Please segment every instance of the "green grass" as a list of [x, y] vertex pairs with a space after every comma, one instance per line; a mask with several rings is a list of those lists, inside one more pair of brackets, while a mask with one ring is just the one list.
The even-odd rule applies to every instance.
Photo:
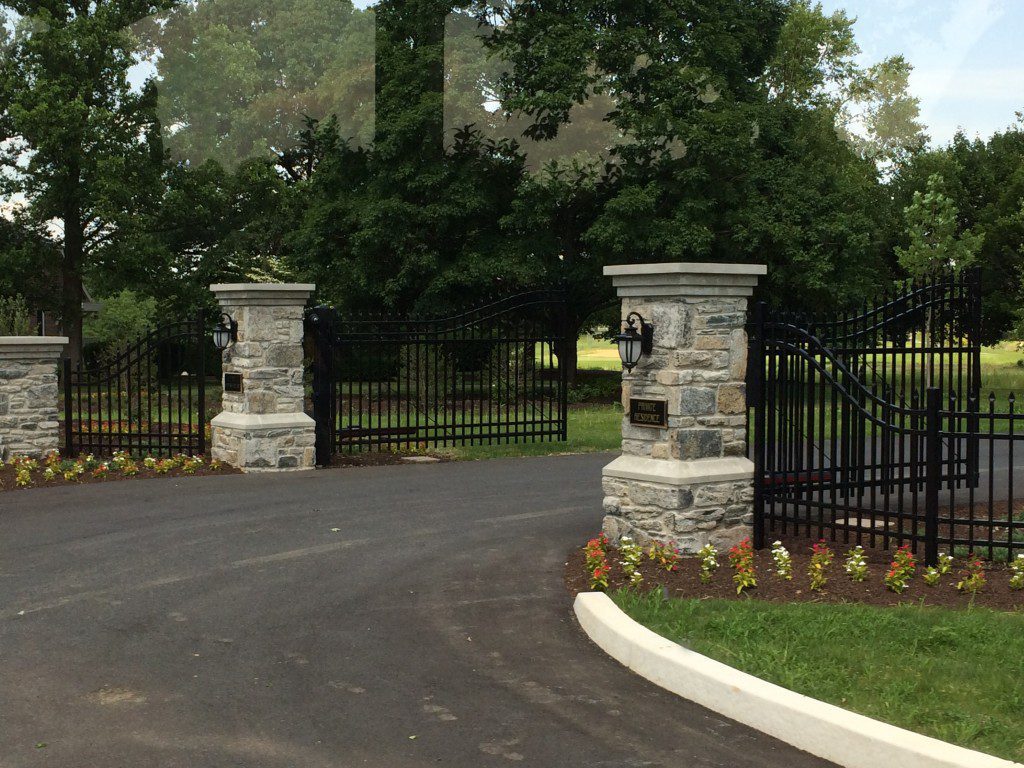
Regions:
[[955, 610], [907, 606], [887, 608], [853, 604], [773, 604], [756, 601], [662, 600], [660, 593], [644, 597], [629, 591], [612, 595], [621, 608], [640, 623], [686, 647], [784, 687], [844, 708], [927, 735], [1012, 760], [1024, 761], [1024, 685], [1019, 661], [1024, 655], [1024, 616], [983, 609]]
[[611, 370], [616, 371], [621, 370], [622, 365], [618, 354], [617, 347], [608, 340], [598, 339], [588, 336], [579, 338], [577, 347], [578, 361], [577, 368], [585, 370]]
[[982, 349], [981, 356], [982, 365], [1000, 367], [1000, 366], [1017, 367], [1017, 360], [1024, 360], [1024, 352], [1018, 352], [1016, 348], [1017, 342], [1010, 341], [1008, 342], [1002, 342], [992, 347], [986, 347]]
[[546, 442], [460, 447], [444, 450], [454, 458], [461, 460], [475, 460], [516, 456], [534, 456], [561, 453], [583, 453], [618, 450], [621, 443], [621, 432], [622, 408], [617, 405], [598, 405], [571, 409], [568, 413], [568, 442]]

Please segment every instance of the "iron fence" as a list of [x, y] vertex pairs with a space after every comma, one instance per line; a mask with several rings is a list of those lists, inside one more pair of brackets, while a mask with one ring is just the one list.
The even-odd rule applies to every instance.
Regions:
[[331, 455], [343, 452], [565, 440], [567, 436], [567, 372], [560, 362], [561, 352], [569, 342], [565, 329], [563, 295], [559, 292], [535, 292], [512, 297], [447, 318], [387, 320], [342, 318], [331, 308], [318, 307], [307, 312], [306, 326], [312, 349], [312, 408], [317, 430], [317, 464], [329, 464]]
[[886, 548], [907, 543], [933, 563], [940, 549], [961, 554], [975, 550], [996, 558], [1009, 558], [1024, 545], [1015, 493], [1015, 445], [1022, 431], [1013, 395], [1004, 409], [992, 394], [984, 411], [980, 401], [980, 305], [977, 272], [907, 286], [902, 293], [849, 316], [820, 320], [755, 307], [751, 331], [751, 356], [748, 381], [753, 420], [751, 448], [755, 466], [755, 546], [764, 547], [768, 537], [804, 536]]
[[63, 447], [67, 455], [91, 453], [104, 457], [122, 450], [136, 456], [168, 456], [180, 453], [198, 455], [206, 452], [206, 357], [208, 352], [204, 321], [201, 316], [194, 319], [163, 324], [110, 358], [87, 367], [80, 363], [74, 368], [66, 358], [63, 365], [62, 384], [64, 394]]

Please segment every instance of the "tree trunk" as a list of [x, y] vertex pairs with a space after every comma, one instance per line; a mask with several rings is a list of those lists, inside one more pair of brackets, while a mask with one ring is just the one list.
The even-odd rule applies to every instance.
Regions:
[[579, 322], [567, 312], [567, 316], [563, 318], [565, 339], [560, 341], [555, 345], [554, 352], [557, 357], [560, 368], [566, 372], [568, 386], [574, 385], [577, 378]]
[[578, 362], [578, 340], [579, 330], [570, 322], [568, 330], [569, 337], [562, 363], [566, 368], [568, 385], [572, 386], [576, 383]]
[[67, 353], [73, 367], [82, 359], [83, 345], [83, 328], [82, 305], [84, 294], [81, 274], [84, 257], [84, 234], [81, 210], [76, 201], [72, 199], [65, 204], [64, 219], [64, 250], [62, 266], [61, 321], [63, 333], [69, 338]]

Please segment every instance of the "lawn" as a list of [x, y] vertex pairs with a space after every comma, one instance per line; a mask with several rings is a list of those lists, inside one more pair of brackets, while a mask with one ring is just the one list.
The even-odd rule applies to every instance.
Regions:
[[1024, 680], [1019, 673], [1019, 661], [1024, 655], [1024, 616], [983, 609], [955, 610], [915, 606], [881, 607], [852, 604], [786, 603], [779, 604], [750, 600], [742, 601], [663, 599], [660, 592], [642, 596], [632, 591], [620, 591], [612, 595], [619, 606], [638, 622], [686, 647], [786, 688], [916, 732], [1016, 761], [1024, 760]]
[[579, 338], [577, 347], [578, 361], [578, 368], [584, 370], [621, 370], [622, 365], [618, 353], [617, 347], [608, 340], [598, 339], [588, 336]]
[[594, 405], [570, 408], [568, 415], [568, 442], [526, 443], [461, 447], [441, 450], [452, 457], [461, 460], [474, 460], [516, 456], [532, 456], [559, 453], [583, 453], [619, 450], [621, 441], [622, 408], [617, 405]]

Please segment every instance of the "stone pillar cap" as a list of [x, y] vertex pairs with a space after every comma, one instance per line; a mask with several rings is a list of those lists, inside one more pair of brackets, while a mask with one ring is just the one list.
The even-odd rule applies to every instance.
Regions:
[[274, 306], [304, 304], [315, 290], [315, 284], [250, 283], [240, 283], [238, 284], [215, 284], [210, 286], [210, 290], [216, 295], [221, 306], [245, 304], [263, 306]]
[[0, 346], [20, 346], [24, 345], [39, 346], [62, 346], [69, 343], [69, 337], [45, 336], [0, 336]]
[[730, 263], [696, 263], [677, 262], [649, 264], [613, 265], [604, 267], [605, 276], [611, 277], [619, 297], [749, 297], [758, 283], [758, 278], [767, 274], [767, 266], [762, 264]]
[[8, 359], [54, 359], [61, 356], [63, 349], [69, 342], [68, 337], [34, 336], [0, 336], [0, 357]]

